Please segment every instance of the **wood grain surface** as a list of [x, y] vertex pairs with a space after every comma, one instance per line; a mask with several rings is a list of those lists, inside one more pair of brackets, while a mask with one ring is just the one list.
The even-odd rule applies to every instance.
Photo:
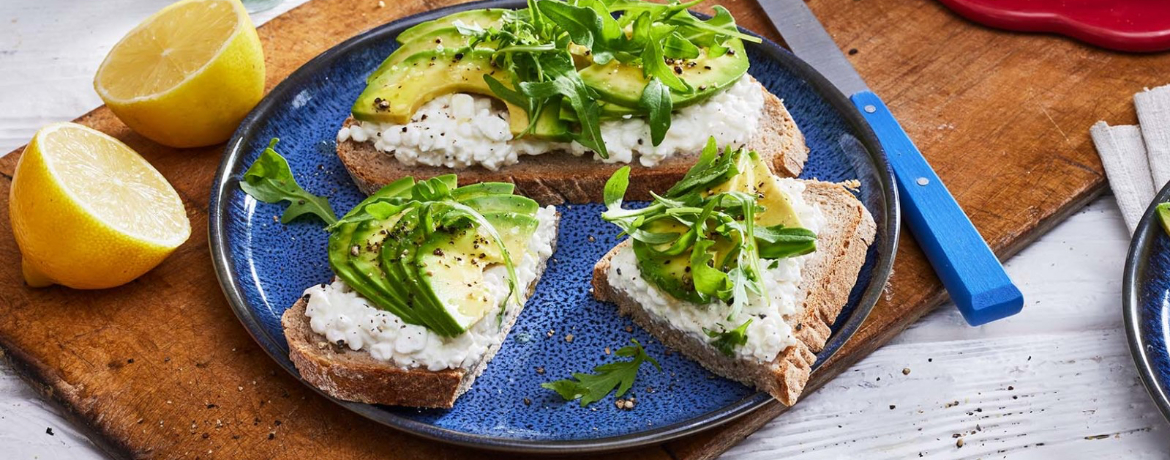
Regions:
[[[222, 147], [179, 151], [163, 148], [131, 132], [107, 110], [100, 107], [78, 120], [122, 139], [150, 160], [182, 194], [195, 230], [191, 239], [157, 269], [123, 288], [93, 292], [25, 288], [20, 278], [17, 249], [7, 224], [0, 229], [0, 286], [0, 344], [9, 360], [47, 397], [63, 406], [113, 453], [135, 457], [236, 458], [342, 457], [347, 458], [475, 458], [484, 453], [441, 445], [386, 429], [337, 407], [279, 370], [251, 339], [226, 305], [211, 267], [206, 237], [207, 199]], [[841, 47], [847, 50], [857, 69], [887, 103], [999, 255], [1010, 255], [1101, 191], [1104, 175], [1086, 133], [1096, 119], [1134, 123], [1129, 96], [1166, 78], [1170, 56], [1129, 55], [1106, 52], [1057, 37], [1004, 33], [972, 25], [928, 0], [813, 1], [809, 3]], [[345, 38], [397, 18], [453, 3], [447, 0], [376, 1], [312, 0], [261, 27], [271, 87], [304, 62]], [[810, 392], [886, 342], [946, 296], [913, 241], [903, 237], [889, 290], [864, 326], [837, 357], [813, 377]], [[774, 404], [731, 424], [690, 438], [613, 457], [711, 459], [783, 411]], [[744, 26], [777, 40], [754, 0], [723, 1]], [[5, 200], [20, 150], [0, 159], [0, 200]], [[0, 205], [0, 220], [7, 221], [7, 205]]]

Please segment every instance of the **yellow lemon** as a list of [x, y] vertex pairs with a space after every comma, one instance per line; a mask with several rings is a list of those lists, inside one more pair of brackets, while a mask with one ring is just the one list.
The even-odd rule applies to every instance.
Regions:
[[164, 177], [132, 149], [116, 139], [98, 131], [72, 123], [58, 123], [41, 128], [25, 149], [18, 163], [11, 187], [9, 210], [12, 228], [22, 255], [22, 266], [26, 282], [35, 287], [57, 284], [80, 289], [101, 289], [125, 284], [155, 267], [190, 236], [191, 228], [181, 198]]
[[238, 0], [182, 0], [159, 11], [137, 26], [116, 44], [99, 67], [94, 83], [96, 91], [109, 108], [127, 125], [138, 133], [159, 143], [174, 147], [196, 147], [216, 144], [227, 140], [243, 118], [263, 96], [265, 70], [263, 54], [259, 38], [246, 11]]

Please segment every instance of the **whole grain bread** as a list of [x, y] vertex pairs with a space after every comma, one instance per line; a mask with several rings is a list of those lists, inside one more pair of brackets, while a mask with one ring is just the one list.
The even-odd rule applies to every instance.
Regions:
[[623, 291], [610, 284], [608, 275], [612, 258], [630, 243], [628, 239], [615, 247], [595, 265], [592, 282], [595, 299], [617, 304], [620, 314], [627, 315], [666, 345], [693, 359], [715, 374], [753, 386], [770, 394], [785, 405], [793, 405], [809, 379], [812, 364], [832, 333], [830, 328], [847, 301], [870, 245], [875, 240], [876, 224], [866, 208], [842, 185], [806, 180], [805, 200], [821, 208], [827, 221], [817, 237], [817, 250], [806, 259], [799, 291], [804, 294], [803, 305], [798, 314], [785, 318], [795, 332], [797, 343], [782, 351], [772, 362], [762, 364], [752, 360], [728, 357], [700, 338], [671, 327], [666, 321], [652, 315]]
[[[449, 369], [434, 371], [421, 368], [405, 369], [391, 362], [377, 360], [364, 350], [356, 351], [331, 343], [323, 336], [312, 331], [309, 318], [305, 315], [308, 299], [304, 296], [282, 314], [281, 321], [290, 350], [290, 358], [299, 372], [303, 380], [329, 395], [339, 399], [364, 403], [429, 408], [451, 408], [458, 397], [467, 391], [499, 349], [523, 308], [511, 308], [501, 320], [503, 324], [496, 339], [480, 360], [468, 369]], [[536, 271], [537, 275], [527, 287], [525, 298], [531, 297], [548, 262], [542, 259]], [[555, 251], [556, 241], [555, 236], [552, 243]]]
[[[516, 164], [493, 171], [477, 166], [457, 170], [460, 185], [489, 181], [514, 182], [519, 193], [528, 196], [541, 204], [582, 203], [600, 201], [606, 180], [625, 163], [608, 164], [597, 161], [590, 156], [578, 156], [562, 151], [524, 157]], [[767, 159], [779, 176], [798, 177], [807, 159], [809, 150], [802, 134], [781, 100], [761, 85], [760, 89], [764, 94], [765, 104], [758, 131], [746, 147]], [[420, 165], [408, 166], [401, 163], [390, 154], [376, 150], [371, 142], [358, 142], [348, 140], [337, 144], [337, 153], [356, 184], [366, 194], [372, 193], [385, 184], [406, 176], [422, 179], [456, 171], [449, 168]], [[669, 157], [651, 169], [634, 162], [631, 166], [631, 181], [625, 197], [629, 200], [650, 200], [650, 190], [664, 191], [681, 179], [694, 163], [699, 152]], [[351, 117], [344, 122], [348, 127], [356, 121]]]

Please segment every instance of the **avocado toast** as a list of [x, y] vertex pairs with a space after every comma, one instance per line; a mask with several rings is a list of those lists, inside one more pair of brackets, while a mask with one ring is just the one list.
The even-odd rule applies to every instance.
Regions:
[[[520, 10], [469, 10], [414, 26], [398, 36], [401, 46], [374, 71], [338, 133], [337, 153], [359, 187], [368, 193], [401, 176], [430, 177], [459, 170], [461, 180], [514, 182], [520, 191], [543, 204], [596, 201], [606, 178], [624, 164], [630, 164], [637, 179], [629, 188], [630, 199], [649, 199], [651, 189], [664, 188], [681, 178], [711, 135], [722, 145], [746, 145], [760, 153], [776, 171], [788, 176], [798, 175], [809, 153], [803, 137], [782, 102], [747, 73], [749, 64], [743, 41], [760, 41], [756, 37], [739, 32], [729, 12], [716, 6], [716, 16], [703, 22], [685, 10], [696, 3], [668, 3], [575, 1], [539, 0]], [[580, 29], [567, 17], [590, 18], [593, 25]]]
[[311, 287], [281, 318], [290, 349], [290, 357], [304, 380], [335, 398], [366, 403], [423, 407], [449, 407], [465, 392], [493, 357], [537, 283], [556, 244], [558, 216], [555, 210], [513, 193], [512, 183], [480, 183], [457, 188], [455, 175], [445, 175], [418, 182], [409, 177], [395, 181], [370, 196], [329, 228], [329, 264], [336, 276], [334, 282]]
[[830, 336], [830, 329], [846, 302], [877, 231], [873, 217], [844, 185], [776, 177], [756, 152], [730, 148], [718, 155], [712, 142], [686, 176], [646, 208], [634, 210], [620, 208], [628, 171], [619, 171], [607, 185], [605, 218], [633, 237], [615, 246], [593, 269], [593, 295], [599, 300], [610, 302], [669, 347], [678, 350], [716, 374], [764, 390], [786, 405], [794, 404], [808, 379], [812, 364]]

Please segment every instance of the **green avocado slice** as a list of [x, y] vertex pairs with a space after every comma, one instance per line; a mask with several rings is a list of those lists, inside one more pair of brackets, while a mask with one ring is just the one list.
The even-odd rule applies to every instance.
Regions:
[[[417, 251], [414, 266], [426, 295], [442, 306], [443, 320], [452, 322], [464, 331], [497, 306], [491, 304], [492, 297], [484, 281], [484, 270], [490, 266], [504, 263], [504, 258], [496, 242], [477, 226], [467, 226], [459, 229], [431, 234]], [[534, 217], [511, 212], [484, 213], [483, 215], [500, 236], [514, 263], [519, 263], [538, 222]], [[494, 299], [502, 303], [506, 299]]]
[[[463, 203], [475, 209], [482, 214], [495, 213], [516, 213], [534, 217], [539, 207], [538, 203], [529, 198], [518, 195], [486, 195], [462, 200]], [[501, 231], [498, 227], [496, 231]]]
[[[738, 81], [746, 72], [750, 65], [742, 43], [739, 39], [733, 38], [724, 43], [730, 50], [721, 56], [713, 58], [707, 57], [705, 48], [699, 57], [691, 60], [681, 61], [671, 65], [679, 76], [695, 89], [692, 93], [671, 92], [672, 105], [675, 110], [701, 101]], [[603, 65], [592, 64], [578, 72], [586, 85], [595, 90], [602, 99], [625, 107], [638, 107], [642, 93], [648, 81], [641, 66], [628, 65], [613, 60]]]
[[[430, 31], [404, 43], [382, 62], [367, 78], [367, 84], [371, 82], [375, 76], [381, 74], [384, 70], [402, 62], [407, 58], [421, 52], [437, 50], [441, 45], [442, 49], [455, 51], [464, 50], [469, 44], [473, 37], [461, 34], [455, 27], [444, 27]], [[495, 50], [495, 43], [477, 43], [475, 49]]]
[[427, 239], [420, 221], [419, 211], [405, 214], [394, 230], [395, 238], [392, 244], [384, 244], [380, 256], [383, 267], [390, 281], [397, 284], [407, 295], [407, 302], [417, 314], [418, 321], [414, 324], [421, 324], [436, 333], [448, 337], [457, 335], [465, 331], [449, 319], [449, 315], [443, 313], [445, 309], [428, 291], [423, 289], [416, 267], [411, 263], [415, 258], [419, 248]]
[[482, 196], [493, 195], [510, 195], [514, 192], [515, 186], [513, 183], [503, 182], [480, 182], [459, 187], [452, 191], [452, 199], [461, 202], [468, 199]]
[[407, 29], [399, 34], [397, 38], [398, 43], [405, 44], [433, 31], [439, 29], [453, 27], [457, 21], [468, 26], [475, 26], [485, 29], [492, 27], [498, 27], [501, 23], [502, 17], [506, 10], [493, 8], [470, 10], [452, 14], [433, 20], [420, 23]]

